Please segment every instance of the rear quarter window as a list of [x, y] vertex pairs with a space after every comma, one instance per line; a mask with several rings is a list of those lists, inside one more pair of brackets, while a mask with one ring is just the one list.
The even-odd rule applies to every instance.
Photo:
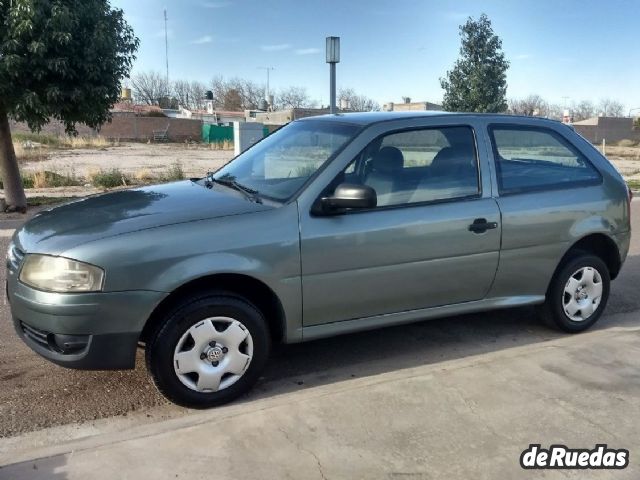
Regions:
[[601, 175], [582, 153], [559, 134], [551, 129], [525, 126], [503, 126], [493, 125], [490, 130], [497, 170], [498, 181], [500, 194], [508, 194], [538, 190], [578, 187], [600, 183]]

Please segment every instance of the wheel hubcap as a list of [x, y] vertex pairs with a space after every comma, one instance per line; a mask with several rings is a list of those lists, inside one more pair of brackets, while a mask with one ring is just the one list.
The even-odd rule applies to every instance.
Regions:
[[179, 380], [191, 390], [206, 393], [219, 391], [229, 387], [239, 380], [248, 368], [253, 354], [253, 343], [251, 335], [248, 330], [240, 321], [227, 317], [211, 317], [194, 324], [184, 333], [177, 343], [174, 353], [174, 370]]
[[594, 267], [583, 267], [570, 276], [565, 286], [563, 298], [563, 305], [564, 311], [568, 318], [577, 322], [586, 321], [598, 308], [601, 301], [603, 289], [602, 278], [599, 272]]

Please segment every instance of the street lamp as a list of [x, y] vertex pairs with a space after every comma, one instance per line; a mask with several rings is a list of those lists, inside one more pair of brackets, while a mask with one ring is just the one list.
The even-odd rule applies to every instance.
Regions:
[[334, 115], [337, 111], [336, 108], [336, 65], [340, 60], [340, 37], [335, 37], [326, 37], [326, 62], [330, 64], [330, 113]]

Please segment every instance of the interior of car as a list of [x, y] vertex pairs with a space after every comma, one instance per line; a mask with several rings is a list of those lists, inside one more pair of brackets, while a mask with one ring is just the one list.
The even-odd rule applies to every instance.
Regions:
[[366, 148], [359, 155], [333, 183], [333, 188], [342, 182], [368, 185], [376, 191], [378, 207], [443, 200], [454, 198], [471, 196], [479, 194], [479, 180], [474, 137], [470, 127], [448, 127], [439, 129], [418, 130], [390, 134], [375, 140]]

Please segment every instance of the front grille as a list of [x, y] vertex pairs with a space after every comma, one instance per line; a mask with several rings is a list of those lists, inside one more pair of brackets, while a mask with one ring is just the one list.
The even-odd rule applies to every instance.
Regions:
[[40, 345], [50, 350], [51, 348], [49, 341], [49, 336], [51, 333], [36, 328], [28, 325], [21, 321], [20, 325], [25, 336]]
[[13, 271], [18, 271], [24, 259], [25, 253], [17, 247], [12, 243], [9, 247], [7, 254], [7, 267]]

